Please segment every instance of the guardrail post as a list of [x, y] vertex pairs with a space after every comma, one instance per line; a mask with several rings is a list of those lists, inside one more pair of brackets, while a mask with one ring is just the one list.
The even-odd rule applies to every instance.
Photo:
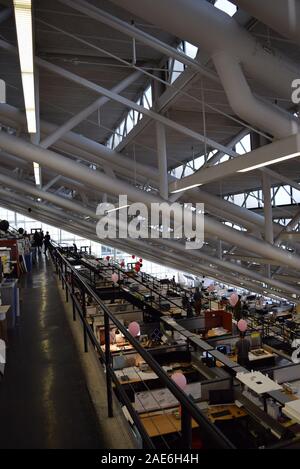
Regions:
[[67, 264], [65, 264], [65, 291], [66, 301], [67, 303], [69, 299], [68, 290], [68, 275]]
[[63, 265], [63, 260], [62, 257], [60, 263], [61, 279], [62, 285], [62, 289], [64, 289], [64, 280]]
[[111, 361], [110, 346], [110, 340], [109, 319], [108, 315], [105, 311], [104, 313], [104, 317], [105, 335], [105, 353], [106, 375], [107, 395], [108, 417], [113, 417], [113, 412], [112, 391], [112, 382], [110, 372]]
[[71, 287], [72, 295], [71, 293], [72, 303], [73, 317], [73, 321], [76, 321], [76, 310], [74, 297], [75, 293], [74, 284], [74, 275], [72, 270], [71, 272]]
[[86, 306], [85, 291], [83, 287], [82, 292], [82, 304], [83, 322], [83, 326], [84, 344], [84, 352], [88, 352], [88, 340], [86, 326], [85, 322], [86, 316]]
[[182, 449], [191, 449], [192, 447], [192, 418], [191, 416], [185, 407], [181, 406], [181, 421]]

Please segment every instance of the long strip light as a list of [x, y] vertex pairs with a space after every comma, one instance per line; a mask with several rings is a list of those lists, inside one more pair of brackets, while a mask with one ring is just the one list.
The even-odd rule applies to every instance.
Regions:
[[204, 184], [201, 183], [198, 183], [188, 186], [183, 187], [178, 189], [172, 190], [171, 193], [173, 194], [188, 190], [194, 188], [198, 187]]
[[300, 152], [296, 152], [288, 155], [271, 160], [254, 165], [244, 169], [237, 171], [242, 173], [250, 171], [261, 168], [267, 166], [283, 161], [287, 160], [300, 156]]
[[35, 182], [37, 186], [40, 186], [41, 185], [40, 174], [40, 165], [38, 163], [34, 162], [33, 164], [34, 172]]
[[125, 205], [123, 206], [117, 207], [113, 209], [107, 210], [106, 212], [107, 214], [113, 212], [118, 211], [125, 208], [129, 207], [131, 205]]
[[32, 16], [32, 0], [13, 0], [18, 44], [19, 56], [22, 79], [23, 91], [25, 105], [28, 133], [36, 133], [36, 122], [35, 99], [34, 73], [33, 54], [33, 39]]

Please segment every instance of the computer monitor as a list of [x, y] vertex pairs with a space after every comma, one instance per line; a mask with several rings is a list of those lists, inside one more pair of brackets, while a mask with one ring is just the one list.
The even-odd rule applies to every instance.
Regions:
[[227, 355], [227, 346], [225, 345], [217, 345], [216, 350], [217, 350], [222, 353], [222, 354]]
[[219, 390], [210, 390], [209, 393], [209, 404], [212, 405], [216, 405], [231, 404], [235, 402], [234, 395], [234, 393], [232, 389], [221, 389]]
[[216, 361], [215, 357], [214, 357], [208, 352], [203, 352], [203, 361], [208, 367], [212, 367], [211, 368], [216, 366]]

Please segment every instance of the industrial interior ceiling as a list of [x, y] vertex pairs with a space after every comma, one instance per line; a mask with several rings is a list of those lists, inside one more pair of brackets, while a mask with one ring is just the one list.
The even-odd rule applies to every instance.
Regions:
[[[282, 182], [300, 190], [300, 170], [299, 157], [247, 172], [237, 172], [261, 161], [267, 161], [296, 151], [299, 132], [298, 106], [292, 102], [291, 83], [300, 77], [300, 0], [295, 0], [293, 14], [297, 26], [293, 29], [281, 1], [235, 0], [238, 9], [232, 18], [208, 0], [39, 0], [34, 3], [35, 88], [38, 113], [38, 132], [29, 136], [27, 129], [12, 2], [0, 0], [0, 78], [6, 82], [6, 103], [0, 104], [0, 205], [27, 215], [30, 207], [30, 217], [96, 241], [96, 207], [102, 201], [116, 203], [119, 194], [127, 194], [129, 201], [147, 203], [164, 200], [205, 204], [205, 246], [200, 250], [186, 251], [183, 241], [152, 239], [104, 240], [107, 244], [129, 253], [134, 252], [149, 260], [197, 275], [205, 275], [225, 283], [300, 303], [300, 261], [298, 228], [300, 212], [296, 204], [281, 208], [271, 206], [270, 187]], [[226, 196], [262, 188], [265, 208], [251, 211], [225, 200]], [[106, 144], [130, 109], [135, 109], [143, 117], [112, 151]], [[170, 170], [215, 150], [214, 156], [192, 175], [176, 180]], [[235, 152], [236, 142], [251, 132], [252, 151], [242, 157]], [[166, 70], [171, 61], [184, 64], [184, 70], [172, 84], [166, 78]], [[155, 100], [150, 110], [136, 103], [149, 84]], [[196, 57], [191, 58], [177, 48], [183, 40], [199, 48]], [[41, 166], [41, 185], [35, 185], [33, 161]], [[285, 217], [292, 220], [287, 227], [273, 220]], [[229, 155], [229, 161], [218, 164], [223, 155]]]

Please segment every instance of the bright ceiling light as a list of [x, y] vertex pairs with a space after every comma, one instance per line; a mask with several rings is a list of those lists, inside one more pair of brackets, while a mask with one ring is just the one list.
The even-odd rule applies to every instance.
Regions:
[[171, 193], [177, 193], [188, 190], [193, 188], [198, 187], [202, 185], [201, 183], [196, 183], [198, 184], [194, 184], [189, 186], [184, 187], [174, 190], [171, 191]]
[[261, 168], [267, 166], [283, 161], [287, 160], [300, 156], [300, 152], [295, 152], [297, 153], [292, 153], [292, 154], [281, 157], [271, 160], [254, 165], [244, 169], [237, 171], [240, 172], [246, 172]]
[[6, 103], [6, 84], [4, 80], [0, 79], [0, 103]]
[[32, 14], [32, 4], [31, 0], [13, 0], [14, 7], [19, 56], [22, 80], [24, 98], [27, 122], [28, 133], [36, 133], [35, 95], [34, 78], [33, 49]]
[[237, 7], [227, 0], [217, 0], [214, 5], [217, 8], [223, 11], [232, 17], [236, 12], [237, 11]]
[[107, 214], [113, 212], [118, 211], [125, 208], [129, 207], [129, 205], [125, 205], [123, 206], [122, 206], [106, 211]]
[[34, 171], [35, 182], [37, 186], [40, 186], [41, 182], [40, 177], [40, 167], [38, 163], [33, 163]]

